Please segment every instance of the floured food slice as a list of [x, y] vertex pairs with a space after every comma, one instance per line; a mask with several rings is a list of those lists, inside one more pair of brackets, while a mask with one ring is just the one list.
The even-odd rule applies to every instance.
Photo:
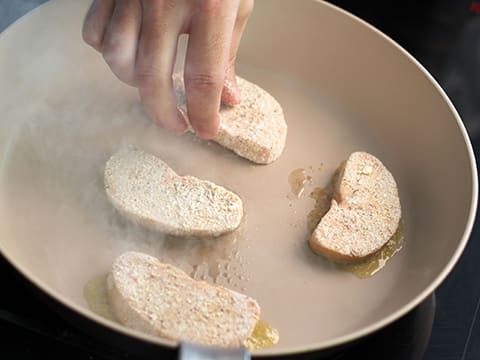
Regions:
[[[268, 92], [256, 85], [242, 78], [237, 77], [237, 82], [242, 98], [241, 104], [231, 107], [222, 104], [220, 111], [220, 121], [218, 135], [212, 140], [231, 150], [240, 156], [259, 164], [268, 164], [279, 158], [285, 146], [287, 127], [281, 106]], [[173, 79], [179, 105], [186, 111], [186, 103], [184, 86], [183, 73], [175, 73]]]
[[214, 286], [202, 281], [195, 281], [181, 270], [171, 265], [162, 263], [154, 257], [136, 252], [128, 252], [119, 256], [114, 262], [110, 273], [107, 278], [107, 289], [110, 305], [117, 320], [128, 327], [150, 334], [174, 340], [221, 347], [234, 347], [245, 346], [247, 340], [252, 333], [260, 316], [260, 308], [256, 301], [247, 296], [220, 286]]
[[394, 234], [399, 225], [401, 217], [401, 208], [397, 185], [392, 175], [381, 162], [381, 161], [372, 155], [365, 152], [355, 152], [350, 155], [338, 177], [335, 190], [330, 209], [320, 221], [313, 233], [309, 242], [311, 249], [316, 253], [336, 261], [354, 261], [367, 257], [382, 248]]
[[107, 161], [104, 174], [105, 189], [108, 197], [116, 209], [128, 218], [150, 229], [176, 236], [194, 236], [199, 237], [216, 236], [233, 231], [238, 227], [243, 215], [243, 207], [241, 199], [234, 193], [209, 181], [199, 179], [192, 176], [179, 176], [164, 162], [156, 156], [137, 149], [125, 149], [116, 153]]

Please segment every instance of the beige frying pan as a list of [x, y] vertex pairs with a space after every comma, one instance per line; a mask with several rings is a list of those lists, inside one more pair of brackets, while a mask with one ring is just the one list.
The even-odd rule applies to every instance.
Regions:
[[[239, 74], [267, 89], [283, 106], [289, 127], [286, 148], [280, 159], [267, 167], [255, 165], [214, 144], [202, 142], [190, 136], [174, 136], [151, 124], [142, 111], [136, 91], [116, 80], [98, 54], [82, 43], [79, 29], [89, 1], [63, 0], [48, 3], [11, 26], [0, 36], [0, 128], [1, 152], [0, 251], [6, 259], [39, 288], [83, 316], [116, 332], [166, 347], [176, 346], [175, 342], [134, 332], [89, 310], [83, 294], [84, 285], [95, 276], [106, 273], [115, 257], [126, 250], [143, 251], [179, 266], [196, 278], [224, 285], [256, 298], [262, 307], [262, 318], [280, 331], [280, 342], [272, 348], [256, 351], [253, 355], [279, 355], [322, 349], [357, 339], [390, 323], [417, 305], [442, 282], [459, 258], [470, 234], [477, 202], [477, 186], [475, 162], [466, 131], [452, 105], [430, 75], [408, 54], [369, 25], [326, 3], [314, 1], [259, 0], [244, 37], [239, 58]], [[367, 150], [383, 160], [398, 181], [403, 209], [405, 245], [376, 275], [362, 280], [310, 253], [307, 243], [307, 219], [316, 202], [308, 194], [326, 185], [338, 164], [355, 150]], [[102, 175], [105, 162], [114, 151], [131, 143], [164, 158], [179, 174], [190, 174], [213, 181], [241, 194], [247, 215], [240, 229], [230, 236], [208, 241], [169, 239], [142, 229], [121, 218], [109, 204], [103, 190]], [[299, 198], [293, 195], [289, 177], [295, 169], [303, 169], [312, 178]]]

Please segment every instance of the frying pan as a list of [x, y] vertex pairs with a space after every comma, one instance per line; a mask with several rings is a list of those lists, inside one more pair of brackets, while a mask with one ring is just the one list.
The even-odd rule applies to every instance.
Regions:
[[[141, 109], [136, 90], [121, 83], [111, 74], [99, 55], [81, 42], [80, 29], [89, 1], [65, 0], [48, 2], [11, 26], [0, 36], [0, 132], [1, 148], [0, 197], [0, 250], [3, 256], [39, 289], [87, 322], [98, 324], [110, 333], [166, 348], [176, 348], [177, 342], [135, 332], [90, 311], [83, 295], [84, 285], [93, 277], [106, 273], [115, 257], [126, 250], [142, 251], [179, 266], [196, 278], [221, 284], [255, 297], [262, 308], [262, 318], [280, 331], [280, 342], [273, 347], [252, 353], [259, 356], [296, 354], [331, 348], [360, 338], [394, 321], [417, 305], [441, 283], [460, 257], [472, 228], [477, 200], [476, 166], [468, 136], [459, 117], [446, 95], [424, 68], [394, 42], [364, 22], [327, 3], [315, 1], [259, 0], [244, 36], [239, 55], [239, 74], [268, 90], [282, 104], [289, 127], [285, 151], [279, 160], [268, 166], [257, 166], [212, 143], [202, 142], [189, 135], [175, 136], [151, 124]], [[402, 205], [405, 243], [403, 249], [373, 276], [362, 280], [312, 254], [306, 242], [308, 215], [316, 203], [308, 195], [317, 188], [324, 187], [341, 161], [355, 150], [368, 151], [380, 158], [394, 175], [398, 183]], [[145, 230], [121, 218], [109, 204], [103, 191], [102, 175], [105, 162], [112, 153], [126, 145], [141, 147], [165, 159], [179, 174], [189, 174], [216, 182], [238, 193], [244, 201], [245, 221], [234, 234], [215, 240], [173, 239]], [[312, 178], [299, 198], [293, 194], [288, 178], [295, 169], [304, 169]], [[177, 67], [181, 65], [186, 41], [180, 41]]]

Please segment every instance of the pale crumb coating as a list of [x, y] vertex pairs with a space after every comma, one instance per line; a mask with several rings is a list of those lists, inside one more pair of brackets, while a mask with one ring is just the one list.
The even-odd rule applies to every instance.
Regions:
[[215, 236], [235, 230], [240, 224], [243, 214], [243, 207], [241, 199], [234, 193], [209, 181], [203, 180], [190, 176], [179, 176], [164, 162], [156, 156], [137, 149], [130, 148], [119, 151], [110, 158], [106, 164], [104, 176], [105, 189], [109, 199], [118, 210], [127, 217], [153, 230], [159, 231], [176, 236]]
[[120, 322], [129, 327], [154, 335], [170, 339], [220, 347], [235, 347], [244, 346], [260, 317], [260, 307], [256, 301], [245, 295], [226, 288], [194, 280], [181, 270], [171, 265], [162, 263], [154, 257], [136, 252], [127, 252], [118, 257], [114, 262], [107, 280], [107, 287], [111, 306], [116, 317]]
[[[237, 84], [241, 94], [242, 100], [239, 104], [232, 107], [222, 105], [220, 111], [220, 121], [218, 135], [212, 140], [231, 150], [240, 156], [259, 164], [268, 164], [279, 158], [284, 150], [287, 133], [287, 127], [281, 105], [269, 93], [260, 87], [240, 77], [237, 77]], [[183, 110], [187, 112], [184, 86], [183, 73], [175, 73], [173, 79], [178, 103]]]
[[319, 223], [314, 231], [310, 240], [310, 245], [313, 250], [318, 253], [335, 260], [353, 260], [363, 258], [374, 253], [387, 243], [397, 229], [401, 218], [401, 207], [397, 185], [392, 175], [379, 159], [365, 152], [354, 152], [347, 160], [336, 185], [336, 191], [329, 210]]

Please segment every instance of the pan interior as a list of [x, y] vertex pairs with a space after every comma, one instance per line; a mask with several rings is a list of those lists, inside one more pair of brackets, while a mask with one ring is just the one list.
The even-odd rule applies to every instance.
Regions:
[[[99, 55], [80, 41], [81, 23], [88, 1], [53, 1], [10, 28], [0, 39], [0, 89], [2, 160], [0, 189], [2, 222], [0, 250], [26, 274], [34, 277], [43, 288], [60, 293], [64, 302], [87, 308], [82, 288], [92, 277], [107, 272], [114, 258], [126, 250], [143, 251], [180, 267], [196, 278], [226, 286], [254, 297], [262, 307], [262, 318], [280, 331], [280, 343], [271, 351], [280, 352], [317, 346], [371, 327], [406, 306], [436, 280], [462, 242], [472, 196], [471, 166], [465, 140], [452, 112], [430, 80], [397, 48], [369, 28], [326, 4], [312, 2], [295, 2], [265, 0], [258, 3], [241, 47], [238, 74], [268, 90], [282, 104], [289, 129], [285, 151], [279, 160], [268, 166], [254, 165], [213, 143], [199, 141], [191, 135], [175, 136], [150, 123], [142, 111], [136, 91], [115, 79]], [[340, 162], [355, 150], [368, 151], [380, 158], [394, 175], [399, 185], [404, 217], [406, 245], [376, 276], [361, 280], [312, 254], [308, 247], [307, 217], [316, 202], [308, 195], [317, 188], [325, 186]], [[103, 171], [106, 160], [117, 150], [131, 144], [160, 156], [179, 174], [188, 174], [212, 181], [238, 193], [244, 202], [245, 220], [235, 233], [214, 240], [174, 239], [145, 230], [123, 219], [110, 205], [103, 190]], [[304, 169], [312, 179], [300, 197], [293, 195], [288, 176], [296, 169]], [[269, 11], [277, 11], [279, 16], [269, 16]]]

